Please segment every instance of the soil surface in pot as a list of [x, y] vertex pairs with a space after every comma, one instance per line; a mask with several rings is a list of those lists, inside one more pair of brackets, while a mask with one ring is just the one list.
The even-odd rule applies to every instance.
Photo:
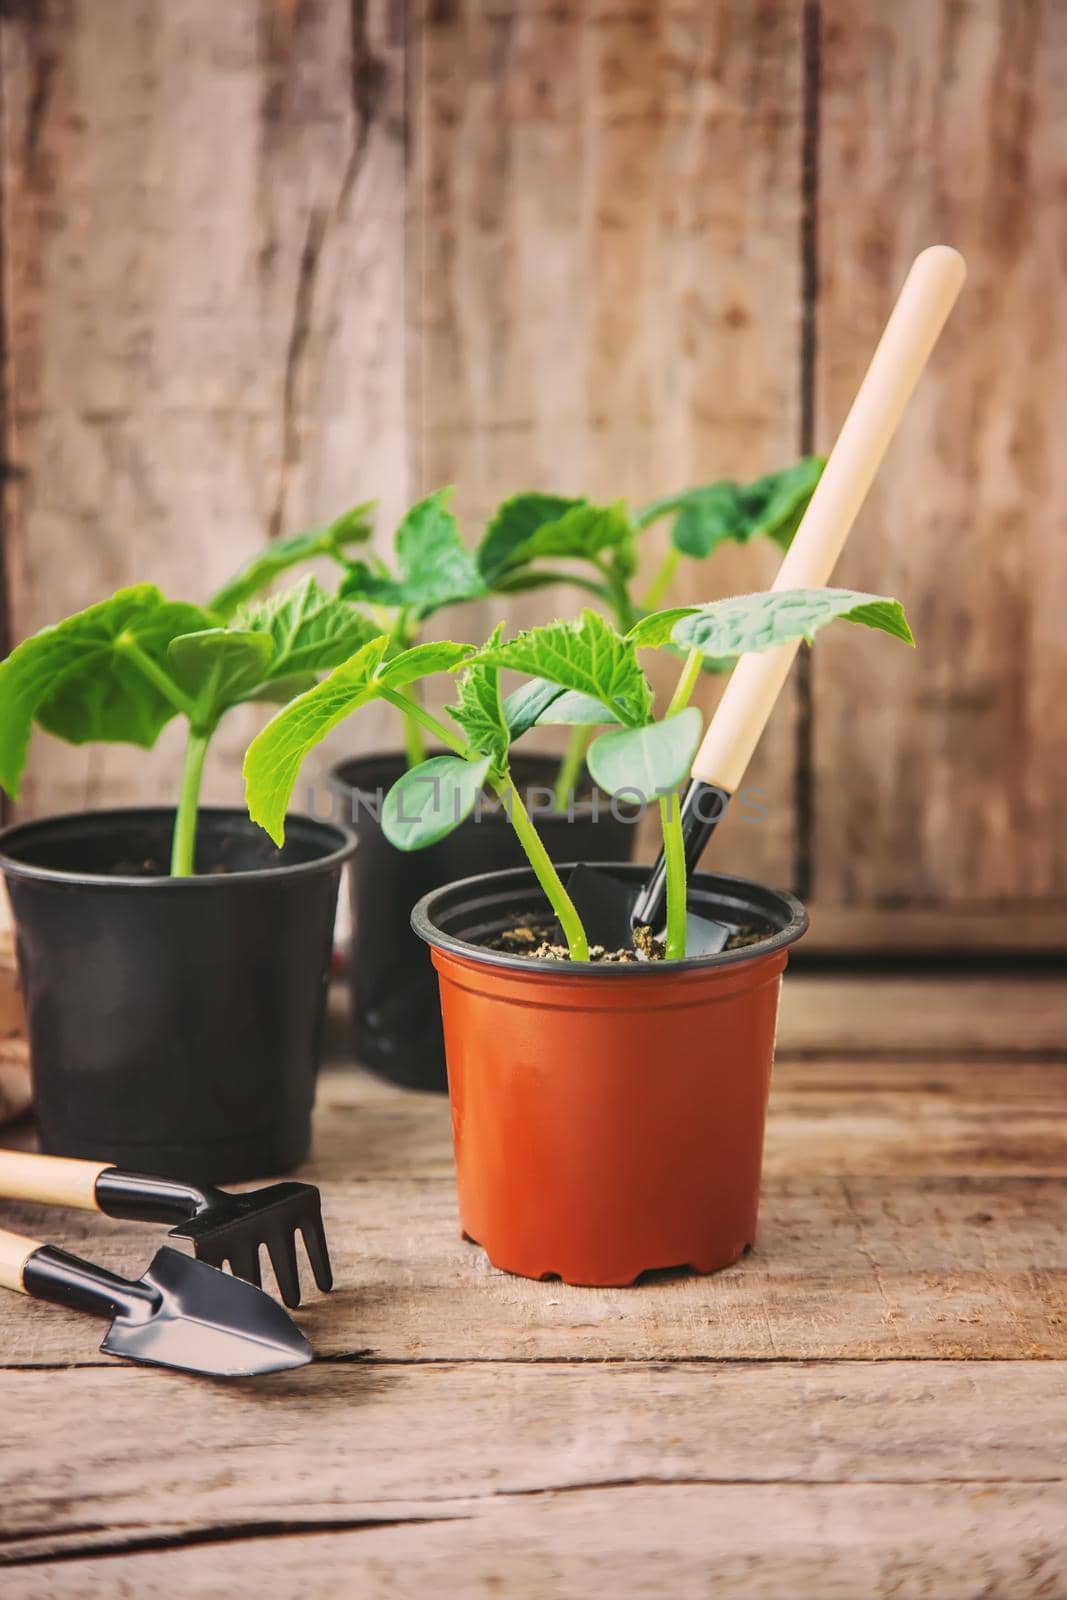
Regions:
[[[125, 835], [114, 838], [102, 833], [83, 838], [71, 837], [42, 842], [35, 851], [34, 864], [54, 870], [105, 877], [157, 880], [170, 878], [169, 851], [173, 823], [167, 817], [147, 823], [132, 819]], [[259, 828], [241, 821], [226, 831], [203, 825], [198, 831], [195, 874], [200, 877], [227, 876], [291, 866], [314, 859], [315, 853], [294, 839], [280, 849]]]
[[[559, 942], [559, 930], [550, 925], [522, 920], [485, 944], [485, 948], [542, 961], [570, 961], [568, 946]], [[639, 926], [634, 929], [632, 945], [609, 951], [602, 945], [591, 945], [589, 953], [590, 962], [630, 964], [665, 960], [665, 942], [655, 936], [650, 926]], [[724, 948], [728, 951], [757, 944], [769, 936], [767, 931], [747, 925], [731, 934]]]

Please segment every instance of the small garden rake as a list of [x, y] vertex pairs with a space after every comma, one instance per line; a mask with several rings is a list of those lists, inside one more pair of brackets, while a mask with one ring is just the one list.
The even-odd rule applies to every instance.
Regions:
[[300, 1232], [317, 1286], [327, 1293], [333, 1282], [318, 1189], [306, 1183], [285, 1182], [239, 1193], [131, 1172], [103, 1163], [13, 1151], [0, 1151], [0, 1195], [7, 1198], [96, 1211], [112, 1218], [176, 1224], [170, 1236], [190, 1240], [197, 1258], [219, 1269], [228, 1263], [233, 1274], [261, 1288], [260, 1248], [265, 1245], [285, 1305], [299, 1306], [301, 1295], [295, 1235]]

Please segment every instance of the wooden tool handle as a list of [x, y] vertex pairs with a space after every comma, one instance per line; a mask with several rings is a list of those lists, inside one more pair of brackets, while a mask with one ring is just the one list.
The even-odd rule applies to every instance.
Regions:
[[17, 1292], [26, 1293], [23, 1278], [24, 1267], [29, 1259], [41, 1246], [38, 1241], [0, 1229], [0, 1286]]
[[[777, 590], [825, 585], [913, 391], [962, 286], [967, 271], [962, 257], [952, 248], [938, 244], [923, 251], [914, 262], [803, 519], [772, 587]], [[800, 642], [744, 656], [735, 668], [692, 766], [693, 777], [731, 793], [735, 792], [776, 702]]]
[[101, 1173], [109, 1168], [111, 1164], [16, 1151], [0, 1151], [0, 1194], [7, 1198], [93, 1210], [99, 1209], [96, 1197], [96, 1183]]

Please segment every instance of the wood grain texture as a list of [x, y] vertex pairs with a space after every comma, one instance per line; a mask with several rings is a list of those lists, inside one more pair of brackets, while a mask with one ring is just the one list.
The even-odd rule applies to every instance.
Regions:
[[[641, 1483], [656, 1490], [702, 1485], [709, 1510], [718, 1492], [738, 1483], [752, 1486], [967, 1485], [987, 1496], [992, 1485], [1062, 1484], [1065, 1454], [1046, 1421], [1067, 1407], [1067, 1370], [1062, 1363], [832, 1363], [821, 1365], [563, 1364], [546, 1367], [512, 1364], [322, 1366], [240, 1388], [162, 1380], [152, 1400], [154, 1435], [145, 1436], [142, 1375], [121, 1367], [69, 1373], [65, 1381], [70, 1416], [114, 1418], [110, 1430], [75, 1429], [69, 1451], [57, 1451], [60, 1423], [42, 1437], [55, 1375], [0, 1373], [6, 1449], [0, 1471], [1, 1569], [18, 1560], [185, 1536], [209, 1527], [219, 1539], [260, 1522], [325, 1530], [338, 1523], [480, 1518], [511, 1498], [560, 1497]], [[270, 1408], [271, 1428], [266, 1435], [254, 1396]], [[17, 1470], [28, 1459], [41, 1463], [31, 1476]], [[241, 1465], [255, 1459], [254, 1479]]]
[[1062, 267], [1067, 238], [1062, 198], [1067, 176], [1067, 10], [1054, 3], [934, 5], [914, 0], [887, 7], [872, 0], [823, 0], [821, 53], [817, 409], [819, 439], [830, 438], [913, 254], [935, 239], [957, 245], [969, 262], [969, 282], [882, 472], [837, 578], [844, 584], [900, 595], [912, 613], [920, 648], [913, 654], [838, 633], [815, 650], [814, 898], [833, 904], [936, 906], [995, 916], [999, 901], [1020, 896], [1067, 911], [1067, 749], [1062, 698], [1067, 646], [1060, 613], [1067, 574], [1067, 465], [1055, 421], [1067, 383]]
[[[335, 1357], [366, 1349], [388, 1360], [711, 1359], [1067, 1358], [1067, 1219], [1062, 1142], [1055, 1132], [1067, 1092], [1063, 1065], [984, 1061], [884, 1062], [858, 1053], [845, 1058], [779, 1063], [772, 1098], [759, 1235], [755, 1250], [737, 1266], [705, 1279], [665, 1274], [634, 1291], [581, 1289], [532, 1283], [491, 1269], [481, 1251], [459, 1238], [453, 1191], [448, 1108], [437, 1096], [404, 1095], [345, 1071], [325, 1078], [318, 1110], [316, 1156], [309, 1175], [322, 1184], [339, 1288], [329, 1298], [314, 1297], [301, 1317], [318, 1351]], [[0, 1347], [11, 1366], [100, 1362], [95, 1329], [73, 1313], [0, 1299]], [[18, 1226], [123, 1271], [140, 1271], [159, 1230], [29, 1206], [9, 1208]]]
[[[132, 581], [151, 580], [177, 596], [203, 598], [269, 536], [313, 524], [360, 498], [381, 492], [386, 528], [405, 499], [403, 217], [403, 37], [400, 6], [381, 0], [347, 6], [258, 0], [160, 6], [151, 0], [48, 0], [5, 8], [2, 22], [7, 440], [6, 546], [12, 634], [15, 639]], [[120, 746], [72, 749], [37, 736], [24, 795], [26, 812], [159, 799], [173, 793], [181, 730], [174, 725], [152, 758]], [[239, 760], [255, 722], [234, 713], [218, 735], [206, 787], [208, 798], [239, 798]]]
[[[991, 1021], [1014, 1006], [994, 981], [952, 1005], [970, 1015], [959, 1055], [885, 1056], [887, 1042], [919, 1039], [904, 1011], [939, 1019], [947, 1009], [932, 985], [925, 1012], [894, 992], [871, 1006], [870, 984], [802, 979], [785, 1036], [854, 1042], [846, 1054], [785, 1056], [776, 1067], [759, 1244], [746, 1262], [708, 1279], [666, 1275], [632, 1290], [581, 1290], [505, 1277], [456, 1236], [448, 1109], [439, 1097], [403, 1093], [343, 1066], [323, 1077], [310, 1175], [321, 1184], [339, 1287], [297, 1313], [321, 1357], [310, 1370], [227, 1386], [126, 1367], [95, 1354], [101, 1330], [86, 1318], [0, 1295], [0, 1584], [6, 1599], [185, 1593], [190, 1596], [481, 1595], [742, 1595], [767, 1600], [1057, 1595], [1065, 1584], [1067, 1321], [1063, 1143], [1057, 1136], [1067, 1085], [1062, 1061], [988, 1057]], [[141, 1270], [161, 1230], [34, 1206], [4, 1206], [5, 1219], [125, 1271]]]
[[[457, 482], [457, 505], [472, 538], [501, 497], [524, 486], [640, 502], [672, 489], [722, 476], [747, 477], [794, 459], [799, 439], [801, 278], [800, 227], [803, 60], [800, 7], [651, 0], [634, 6], [471, 2], [424, 6], [418, 35], [413, 104], [415, 226], [413, 244], [416, 344], [413, 441], [421, 487]], [[722, 848], [737, 867], [787, 882], [794, 878], [794, 708], [791, 695], [779, 709], [749, 782], [763, 790], [769, 817], [762, 825], [731, 819]], [[675, 592], [684, 600], [758, 587], [776, 570], [772, 550], [723, 551], [707, 569], [687, 561]], [[573, 609], [574, 593], [553, 590], [508, 601], [509, 623], [527, 625]], [[666, 548], [662, 526], [648, 535], [646, 578]], [[498, 601], [474, 611], [469, 626], [490, 626], [505, 610]], [[710, 679], [699, 694], [706, 709], [718, 693]], [[677, 669], [662, 662], [658, 682], [665, 688]]]
[[910, 1592], [951, 1600], [1043, 1600], [1059, 1591], [1067, 1574], [1061, 1535], [1067, 1502], [1062, 1483], [1034, 1484], [840, 1485], [612, 1486], [571, 1493], [503, 1498], [487, 1509], [437, 1504], [424, 1516], [362, 1520], [350, 1531], [282, 1529], [208, 1530], [189, 1547], [125, 1554], [121, 1537], [114, 1555], [16, 1567], [3, 1573], [9, 1600], [66, 1600], [173, 1592], [208, 1600], [267, 1593], [302, 1600], [334, 1600], [340, 1583], [370, 1600], [421, 1600], [430, 1589], [464, 1600], [500, 1592], [520, 1600], [634, 1597], [658, 1600], [665, 1594], [707, 1597], [724, 1591], [743, 1600], [891, 1600]]

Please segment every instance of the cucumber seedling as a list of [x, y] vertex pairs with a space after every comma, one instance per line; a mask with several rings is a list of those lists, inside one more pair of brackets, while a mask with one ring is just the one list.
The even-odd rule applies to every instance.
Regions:
[[[510, 749], [532, 726], [556, 723], [595, 730], [587, 758], [592, 777], [609, 794], [659, 806], [667, 864], [666, 959], [685, 957], [687, 877], [678, 798], [702, 735], [702, 714], [688, 703], [703, 664], [799, 640], [810, 640], [835, 617], [866, 625], [913, 643], [903, 609], [896, 600], [834, 588], [761, 593], [648, 614], [624, 634], [591, 609], [575, 621], [552, 622], [504, 641], [502, 625], [479, 651], [460, 644], [422, 645], [388, 658], [389, 635], [373, 640], [321, 683], [283, 708], [251, 744], [244, 766], [250, 814], [281, 844], [286, 810], [303, 758], [333, 727], [372, 699], [397, 700], [427, 673], [462, 668], [457, 702], [447, 709], [455, 728], [411, 702], [422, 727], [450, 751], [412, 766], [390, 789], [382, 809], [382, 828], [392, 843], [401, 850], [422, 849], [447, 835], [470, 815], [487, 784], [499, 798], [564, 935], [571, 961], [589, 960], [589, 942], [580, 918], [510, 775]], [[656, 718], [653, 692], [637, 654], [644, 647], [684, 653], [678, 684], [661, 720]], [[510, 694], [503, 694], [500, 675], [504, 669], [521, 673], [527, 680]]]
[[311, 575], [286, 592], [267, 601], [238, 603], [227, 624], [213, 611], [187, 602], [167, 600], [152, 584], [130, 587], [27, 638], [0, 665], [0, 784], [12, 798], [17, 798], [34, 724], [69, 743], [124, 743], [150, 749], [171, 719], [183, 716], [189, 727], [169, 867], [174, 877], [194, 872], [197, 814], [205, 758], [220, 721], [233, 706], [250, 701], [283, 702], [309, 689], [320, 673], [350, 658], [376, 631], [356, 606], [326, 593]]
[[[493, 596], [567, 584], [592, 597], [621, 633], [664, 599], [683, 558], [705, 560], [724, 543], [745, 544], [764, 537], [787, 549], [824, 466], [820, 457], [812, 457], [743, 485], [727, 479], [683, 490], [630, 511], [622, 500], [598, 505], [589, 499], [529, 491], [508, 496], [493, 512], [477, 545], [468, 549], [450, 505], [451, 488], [436, 490], [409, 509], [396, 530], [391, 563], [378, 558], [352, 559], [335, 533], [327, 530], [324, 541], [305, 534], [276, 544], [214, 599], [215, 608], [269, 577], [265, 563], [327, 553], [344, 568], [339, 595], [360, 603], [390, 640], [389, 655], [397, 654], [417, 643], [426, 620], [440, 610]], [[644, 534], [663, 519], [670, 519], [669, 547], [646, 593], [639, 598], [633, 592]], [[560, 768], [555, 795], [556, 809], [564, 810], [582, 764], [589, 730], [577, 728]], [[407, 763], [415, 766], [426, 756], [420, 720], [403, 706]], [[349, 513], [359, 529], [368, 507]], [[403, 698], [410, 702], [419, 696], [414, 684]], [[708, 670], [720, 670], [729, 663], [707, 663]], [[348, 532], [346, 543], [360, 542]]]

